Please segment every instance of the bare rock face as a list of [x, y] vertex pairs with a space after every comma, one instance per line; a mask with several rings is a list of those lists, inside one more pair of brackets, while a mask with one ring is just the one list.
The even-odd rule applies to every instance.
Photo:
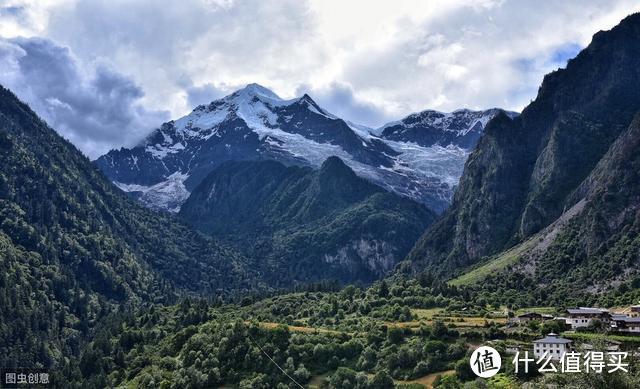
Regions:
[[354, 271], [363, 266], [370, 272], [381, 277], [389, 273], [398, 262], [398, 257], [395, 252], [396, 250], [393, 243], [383, 241], [366, 239], [362, 238], [351, 242], [346, 246], [339, 248], [335, 254], [325, 254], [324, 261], [330, 264], [339, 264], [348, 268]]

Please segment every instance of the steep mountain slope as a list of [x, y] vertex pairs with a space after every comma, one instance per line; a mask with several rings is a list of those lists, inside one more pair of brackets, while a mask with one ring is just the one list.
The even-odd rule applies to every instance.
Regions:
[[[283, 100], [271, 91], [256, 84], [250, 85], [208, 105], [196, 107], [192, 113], [180, 119], [163, 124], [140, 144], [132, 149], [113, 150], [96, 160], [97, 165], [122, 189], [133, 194], [151, 208], [177, 211], [189, 194], [209, 172], [221, 163], [230, 160], [275, 160], [290, 165], [299, 165], [317, 168], [331, 155], [339, 156], [359, 175], [389, 190], [421, 202], [438, 212], [447, 207], [469, 150], [455, 145], [433, 144], [426, 146], [416, 143], [415, 139], [389, 135], [387, 140], [379, 138], [362, 126], [348, 123], [323, 109], [307, 95], [291, 100]], [[466, 122], [476, 135], [488, 118], [498, 112], [493, 109], [473, 120], [474, 114], [465, 120], [456, 121], [457, 131], [469, 131], [463, 128]], [[449, 131], [446, 127], [438, 130], [434, 126], [429, 132]], [[413, 127], [412, 132], [421, 130]]]
[[337, 157], [329, 157], [317, 171], [304, 167], [288, 167], [276, 161], [226, 162], [216, 169], [195, 189], [180, 211], [180, 216], [202, 230], [229, 241], [240, 249], [245, 248], [249, 256], [259, 258], [268, 265], [267, 277], [277, 284], [285, 285], [293, 281], [317, 280], [333, 278], [348, 282], [369, 282], [389, 272], [398, 261], [404, 257], [420, 234], [436, 216], [420, 204], [387, 191], [359, 177]]
[[225, 291], [255, 288], [255, 275], [244, 266], [250, 264], [236, 253], [171, 218], [156, 214], [135, 203], [117, 189], [96, 169], [94, 165], [69, 143], [60, 137], [9, 91], [0, 87], [0, 315], [0, 366], [49, 366], [77, 353], [82, 338], [99, 319], [118, 306], [129, 306], [144, 302], [161, 302], [170, 300], [175, 291], [188, 291], [211, 295], [219, 294]]
[[[517, 254], [503, 272], [493, 272], [482, 279], [485, 285], [491, 285], [491, 292], [480, 284], [473, 287], [481, 292], [508, 296], [512, 302], [522, 306], [555, 303], [568, 305], [595, 301], [596, 294], [606, 294], [608, 299], [623, 299], [631, 303], [637, 301], [640, 283], [640, 152], [640, 110], [633, 123], [615, 142], [590, 174], [572, 195], [572, 202], [576, 204], [569, 209], [556, 221], [526, 242], [514, 247]], [[616, 301], [599, 299], [601, 304], [612, 305]], [[521, 293], [527, 289], [533, 289], [533, 293]]]
[[[451, 207], [442, 218], [428, 230], [408, 256], [416, 269], [427, 269], [445, 277], [458, 272], [465, 267], [508, 248], [534, 234], [553, 222], [580, 200], [575, 194], [613, 143], [630, 124], [634, 115], [640, 108], [640, 15], [636, 14], [628, 17], [612, 30], [597, 33], [588, 47], [568, 63], [567, 67], [546, 76], [535, 100], [515, 119], [502, 114], [490, 121], [476, 149], [470, 156]], [[605, 222], [600, 220], [593, 228]]]
[[[424, 147], [438, 145], [443, 147], [454, 146], [469, 150], [475, 146], [489, 120], [496, 116], [502, 110], [494, 108], [489, 110], [479, 111], [473, 111], [466, 109], [457, 110], [450, 113], [428, 110], [412, 114], [396, 122], [389, 123], [375, 131], [382, 139], [405, 142], [411, 142]], [[505, 111], [508, 116], [515, 117], [518, 113]]]

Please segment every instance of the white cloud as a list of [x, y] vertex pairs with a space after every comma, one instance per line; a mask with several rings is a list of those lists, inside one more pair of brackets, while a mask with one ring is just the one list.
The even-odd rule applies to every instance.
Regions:
[[347, 84], [333, 83], [332, 84], [315, 87], [308, 85], [301, 85], [297, 90], [296, 95], [308, 94], [321, 106], [326, 108], [333, 114], [339, 117], [347, 119], [358, 124], [362, 124], [376, 128], [382, 123], [388, 122], [390, 118], [385, 114], [384, 110], [373, 103], [360, 96]]
[[226, 0], [184, 0], [179, 3], [167, 0], [116, 1], [99, 0], [89, 1], [61, 0], [47, 1], [21, 0], [0, 8], [0, 36], [33, 35], [47, 37], [63, 47], [69, 47], [79, 67], [90, 69], [100, 62], [127, 75], [143, 92], [136, 101], [153, 111], [168, 110], [174, 118], [190, 111], [194, 105], [219, 96], [247, 83], [256, 82], [269, 86], [285, 98], [306, 90], [329, 110], [350, 119], [374, 126], [425, 108], [452, 110], [462, 107], [483, 108], [496, 106], [519, 110], [533, 98], [544, 74], [558, 67], [588, 43], [595, 32], [612, 27], [628, 14], [640, 10], [636, 0], [570, 0], [542, 3], [532, 0], [456, 0], [444, 1], [402, 0], [387, 2], [327, 0], [240, 1]]
[[74, 0], [4, 0], [0, 2], [0, 36], [4, 37], [27, 36], [31, 36], [42, 32], [46, 27], [49, 17], [49, 11], [53, 8]]

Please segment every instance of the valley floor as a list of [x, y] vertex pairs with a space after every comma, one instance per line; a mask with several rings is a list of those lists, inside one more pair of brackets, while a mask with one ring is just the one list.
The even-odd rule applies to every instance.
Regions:
[[[393, 388], [517, 388], [529, 381], [537, 385], [556, 384], [568, 381], [580, 387], [595, 387], [596, 383], [609, 383], [615, 387], [633, 387], [640, 382], [636, 362], [640, 337], [611, 332], [596, 327], [571, 332], [561, 320], [540, 320], [517, 324], [514, 317], [526, 312], [559, 314], [563, 309], [552, 307], [532, 307], [480, 306], [457, 295], [458, 291], [444, 284], [421, 285], [415, 280], [388, 283], [380, 282], [367, 289], [348, 287], [339, 292], [308, 292], [287, 294], [258, 300], [252, 303], [212, 306], [202, 301], [186, 300], [176, 306], [151, 308], [145, 312], [116, 318], [107, 322], [83, 354], [72, 382], [113, 387], [205, 388], [210, 387], [241, 388]], [[615, 341], [619, 348], [633, 356], [629, 373], [601, 374], [595, 382], [591, 373], [571, 374], [516, 374], [512, 361], [515, 351], [532, 353], [534, 341], [551, 332], [570, 339], [579, 347], [585, 344], [599, 345]], [[469, 360], [474, 350], [481, 345], [490, 345], [501, 353], [503, 366], [499, 374], [487, 380], [477, 378], [470, 369]]]

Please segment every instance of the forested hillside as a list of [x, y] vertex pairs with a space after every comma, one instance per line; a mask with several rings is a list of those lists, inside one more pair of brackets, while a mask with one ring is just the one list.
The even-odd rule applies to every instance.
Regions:
[[244, 250], [246, 256], [259, 259], [260, 265], [271, 285], [290, 285], [294, 282], [304, 282], [334, 279], [346, 282], [370, 282], [387, 274], [408, 252], [419, 235], [435, 218], [435, 214], [419, 203], [387, 191], [359, 177], [339, 157], [329, 157], [317, 171], [310, 168], [289, 167], [274, 161], [227, 162], [209, 174], [193, 192], [180, 211], [180, 216], [198, 228], [228, 242], [239, 250]]
[[248, 260], [201, 234], [168, 217], [146, 210], [129, 199], [102, 176], [89, 160], [52, 130], [10, 92], [1, 87], [0, 95], [0, 366], [50, 366], [79, 352], [83, 337], [109, 311], [137, 305], [142, 302], [170, 302], [176, 294], [188, 292], [206, 296], [218, 296], [232, 290], [238, 291], [259, 288]]

